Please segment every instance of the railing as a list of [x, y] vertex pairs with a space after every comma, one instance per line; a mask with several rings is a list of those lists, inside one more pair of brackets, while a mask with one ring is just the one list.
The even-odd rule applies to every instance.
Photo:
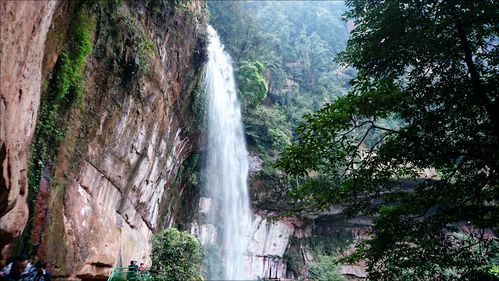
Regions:
[[136, 269], [132, 270], [128, 267], [115, 267], [112, 272], [108, 279], [108, 281], [152, 281], [153, 277], [151, 273], [149, 272], [144, 272], [136, 271]]

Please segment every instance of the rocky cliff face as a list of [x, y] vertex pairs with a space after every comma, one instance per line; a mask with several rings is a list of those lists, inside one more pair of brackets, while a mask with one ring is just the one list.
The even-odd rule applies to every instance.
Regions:
[[[252, 241], [249, 247], [249, 254], [247, 258], [246, 268], [249, 273], [256, 278], [267, 279], [295, 279], [302, 275], [305, 279], [308, 275], [308, 266], [317, 258], [312, 245], [318, 242], [323, 243], [340, 242], [348, 240], [353, 241], [361, 239], [366, 235], [371, 223], [369, 219], [347, 221], [340, 213], [332, 215], [324, 214], [318, 217], [305, 219], [289, 218], [283, 218], [276, 220], [266, 219], [273, 214], [260, 213], [256, 215], [254, 219]], [[341, 274], [351, 279], [366, 278], [365, 266], [361, 264], [341, 264], [338, 269]], [[353, 245], [343, 249], [337, 248], [336, 256], [341, 256], [351, 252]], [[325, 238], [325, 241], [320, 241]]]
[[[286, 184], [271, 177], [265, 177], [258, 173], [263, 171], [262, 166], [262, 160], [253, 154], [250, 158], [250, 185], [253, 203], [253, 207], [257, 213], [254, 218], [252, 243], [249, 248], [249, 255], [247, 261], [247, 269], [253, 276], [261, 278], [289, 279], [306, 278], [310, 277], [308, 270], [316, 261], [319, 255], [325, 255], [339, 257], [349, 255], [354, 249], [355, 241], [363, 240], [368, 234], [373, 221], [370, 217], [347, 220], [343, 214], [343, 207], [338, 205], [333, 206], [326, 212], [299, 218], [282, 216], [283, 212], [289, 211], [288, 203], [290, 199], [287, 194]], [[339, 264], [336, 270], [348, 280], [363, 280], [366, 276], [365, 266], [362, 262], [355, 264]], [[216, 234], [216, 230], [211, 232]]]
[[[13, 239], [23, 229], [26, 219], [26, 177], [28, 173], [27, 152], [34, 129], [40, 95], [41, 75], [47, 74], [40, 110], [42, 114], [54, 108], [52, 95], [62, 76], [64, 50], [71, 56], [79, 49], [72, 47], [78, 36], [75, 22], [86, 15], [92, 51], [85, 59], [79, 81], [70, 81], [70, 89], [81, 87], [83, 95], [71, 104], [66, 97], [57, 106], [55, 123], [66, 128], [60, 133], [61, 143], [53, 143], [37, 128], [32, 156], [43, 148], [47, 150], [40, 159], [31, 159], [35, 166], [42, 162], [41, 169], [33, 169], [40, 194], [34, 211], [37, 215], [29, 237], [37, 253], [51, 262], [54, 276], [85, 279], [104, 278], [114, 265], [127, 264], [131, 259], [149, 262], [151, 235], [161, 227], [176, 225], [179, 217], [188, 215], [187, 208], [183, 208], [186, 194], [193, 194], [182, 180], [183, 162], [197, 146], [198, 127], [196, 99], [204, 58], [205, 30], [204, 7], [200, 1], [179, 2], [171, 1], [130, 1], [100, 2], [92, 4], [44, 2], [37, 2], [40, 7], [31, 7], [29, 3], [16, 1], [3, 3], [2, 34], [2, 82], [4, 73], [10, 78], [9, 88], [2, 86], [1, 126], [2, 140], [2, 169], [3, 179], [0, 189], [2, 204], [2, 243], [8, 243], [7, 234]], [[20, 21], [29, 18], [35, 27], [29, 36], [18, 30]], [[22, 220], [16, 219], [16, 224], [8, 219], [11, 213], [21, 213]], [[8, 34], [6, 42], [3, 37], [10, 29], [20, 33], [16, 38]], [[18, 53], [10, 48], [26, 50], [26, 55], [20, 61]], [[19, 90], [24, 80], [32, 83]], [[38, 126], [46, 125], [39, 116]], [[50, 16], [55, 13], [53, 21]]]
[[40, 99], [41, 71], [44, 48], [47, 33], [52, 21], [52, 17], [57, 5], [57, 1], [2, 1], [0, 11], [1, 38], [0, 43], [1, 54], [0, 91], [0, 163], [1, 167], [0, 186], [0, 251], [22, 232], [28, 218], [28, 208], [26, 202], [28, 192], [27, 179], [27, 161], [29, 148], [35, 129], [36, 120]]
[[286, 278], [286, 262], [283, 258], [289, 243], [290, 238], [296, 235], [300, 235], [302, 231], [301, 227], [303, 223], [294, 219], [288, 219], [272, 222], [267, 220], [264, 216], [256, 215], [253, 222], [253, 234], [249, 249], [249, 255], [247, 258], [247, 269], [250, 274], [258, 278], [273, 279]]

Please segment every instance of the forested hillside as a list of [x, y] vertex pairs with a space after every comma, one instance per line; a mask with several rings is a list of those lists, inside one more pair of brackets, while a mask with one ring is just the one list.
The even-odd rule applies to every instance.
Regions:
[[[345, 48], [348, 35], [348, 23], [341, 20], [341, 16], [347, 9], [342, 1], [307, 2], [249, 1], [209, 1], [210, 23], [219, 33], [234, 63], [243, 113], [243, 118], [250, 152], [259, 158], [255, 160], [258, 166], [262, 160], [262, 170], [254, 175], [257, 184], [253, 186], [253, 203], [258, 207], [269, 210], [282, 210], [286, 200], [274, 200], [276, 194], [285, 195], [285, 186], [289, 184], [287, 178], [282, 177], [272, 165], [279, 152], [290, 143], [293, 136], [293, 130], [306, 114], [311, 113], [344, 94], [354, 73], [353, 69], [339, 66], [335, 61], [335, 55]], [[264, 179], [274, 190], [259, 189], [258, 179]]]
[[[209, 3], [211, 14], [210, 22], [219, 33], [234, 61], [244, 111], [246, 128], [252, 150], [273, 148], [279, 149], [289, 142], [291, 131], [304, 114], [319, 109], [324, 103], [329, 102], [344, 93], [347, 82], [352, 76], [353, 70], [340, 67], [334, 62], [334, 55], [345, 48], [348, 35], [347, 24], [340, 19], [346, 8], [342, 2], [276, 2], [214, 1]], [[274, 124], [261, 123], [265, 119]]]

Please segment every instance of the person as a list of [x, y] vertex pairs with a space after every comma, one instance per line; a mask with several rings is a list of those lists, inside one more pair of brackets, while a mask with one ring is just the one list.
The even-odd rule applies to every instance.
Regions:
[[136, 280], [137, 278], [137, 268], [136, 261], [132, 260], [131, 260], [129, 265], [128, 268], [127, 279], [125, 280]]
[[35, 281], [51, 281], [51, 275], [47, 270], [47, 262], [44, 260], [38, 260], [35, 265], [36, 270], [36, 274], [34, 280]]
[[13, 262], [4, 267], [0, 273], [0, 280], [5, 281], [32, 281], [36, 274], [36, 270], [29, 261], [29, 258], [25, 255], [20, 255], [15, 257]]
[[129, 271], [137, 272], [136, 271], [138, 270], [137, 261], [131, 260], [130, 263], [129, 267]]
[[138, 270], [140, 272], [145, 272], [146, 269], [144, 263], [140, 263]]

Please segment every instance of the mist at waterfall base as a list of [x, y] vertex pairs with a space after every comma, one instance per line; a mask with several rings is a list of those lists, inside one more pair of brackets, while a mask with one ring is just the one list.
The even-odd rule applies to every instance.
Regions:
[[[219, 240], [224, 266], [223, 276], [206, 276], [210, 279], [241, 280], [251, 279], [244, 270], [244, 262], [250, 240], [251, 220], [251, 215], [247, 185], [248, 171], [248, 153], [246, 147], [239, 102], [238, 102], [232, 64], [230, 57], [225, 51], [215, 30], [209, 25], [208, 30], [209, 35], [208, 58], [204, 83], [207, 102], [207, 157], [205, 170], [206, 174], [206, 192], [213, 200], [214, 211], [207, 221], [219, 227], [221, 236]], [[211, 255], [207, 255], [208, 260]]]

